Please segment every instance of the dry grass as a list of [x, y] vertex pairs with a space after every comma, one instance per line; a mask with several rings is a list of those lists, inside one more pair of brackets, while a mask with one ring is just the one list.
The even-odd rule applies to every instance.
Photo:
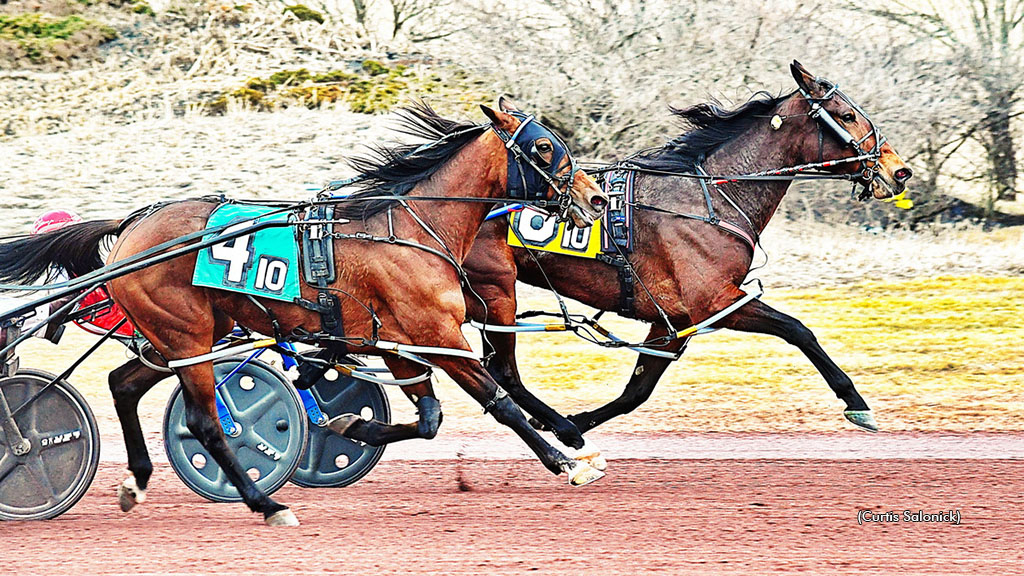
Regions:
[[[1024, 409], [1023, 347], [1024, 278], [968, 276], [863, 283], [810, 290], [774, 290], [765, 295], [766, 302], [801, 319], [814, 330], [823, 346], [851, 376], [886, 430], [949, 431], [1020, 431], [1023, 427], [1019, 416]], [[602, 430], [624, 432], [655, 431], [834, 431], [849, 427], [841, 419], [842, 406], [800, 351], [772, 337], [721, 332], [695, 339], [683, 359], [670, 368], [649, 402], [632, 414], [610, 422]], [[635, 353], [604, 350], [569, 336], [553, 334], [522, 336], [519, 357], [524, 378], [539, 395], [567, 413], [593, 407], [617, 396], [633, 368]], [[106, 385], [106, 373], [125, 359], [118, 345], [106, 345], [71, 378], [102, 418], [101, 427], [107, 435], [118, 434]], [[436, 386], [447, 416], [443, 429], [447, 433], [495, 430], [499, 427], [445, 377]], [[58, 371], [94, 340], [71, 327], [59, 349], [38, 340], [22, 348], [22, 364]], [[158, 433], [163, 406], [171, 387], [168, 381], [143, 400], [144, 427], [151, 436]], [[607, 324], [618, 333], [641, 338], [646, 329], [637, 323], [611, 318]], [[551, 306], [550, 296], [535, 289], [523, 290], [523, 307]], [[411, 405], [396, 391], [391, 391], [397, 421], [414, 419]]]

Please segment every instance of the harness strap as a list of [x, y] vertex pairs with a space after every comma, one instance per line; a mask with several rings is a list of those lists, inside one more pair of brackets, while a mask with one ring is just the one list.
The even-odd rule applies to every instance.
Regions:
[[635, 318], [636, 314], [635, 303], [636, 303], [635, 292], [635, 277], [631, 264], [622, 256], [618, 254], [610, 254], [600, 253], [595, 257], [600, 261], [610, 265], [616, 267], [620, 290], [619, 305], [616, 313], [622, 316], [630, 318]]

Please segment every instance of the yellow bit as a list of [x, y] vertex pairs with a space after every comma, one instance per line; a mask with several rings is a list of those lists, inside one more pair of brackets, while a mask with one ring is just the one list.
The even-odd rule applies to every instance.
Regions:
[[912, 200], [904, 198], [896, 201], [894, 205], [898, 208], [906, 210], [913, 208], [914, 204]]
[[894, 195], [887, 198], [882, 199], [881, 201], [886, 203], [897, 202], [905, 198], [906, 191], [904, 190], [903, 192]]

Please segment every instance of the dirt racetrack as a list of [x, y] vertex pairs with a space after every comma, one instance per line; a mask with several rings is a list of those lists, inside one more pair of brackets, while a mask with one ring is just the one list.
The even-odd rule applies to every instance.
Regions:
[[[574, 490], [530, 460], [394, 460], [382, 462], [370, 476], [350, 488], [328, 490], [303, 489], [289, 485], [277, 493], [277, 499], [291, 505], [303, 524], [298, 529], [269, 529], [240, 505], [207, 503], [185, 489], [166, 464], [158, 464], [148, 502], [125, 516], [117, 507], [113, 491], [124, 475], [122, 464], [104, 461], [90, 492], [75, 508], [55, 521], [0, 524], [0, 547], [8, 574], [327, 574], [647, 574], [827, 574], [850, 573], [911, 574], [1022, 574], [1020, 536], [1024, 530], [1024, 459], [769, 459], [615, 460], [601, 482]], [[952, 510], [960, 512], [960, 522], [904, 522], [903, 511], [934, 513]], [[857, 523], [860, 509], [900, 514], [900, 523]]]

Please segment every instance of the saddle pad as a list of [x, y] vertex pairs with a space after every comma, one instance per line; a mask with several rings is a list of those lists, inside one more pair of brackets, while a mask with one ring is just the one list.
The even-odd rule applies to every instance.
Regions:
[[[267, 228], [251, 234], [246, 234], [203, 249], [199, 251], [193, 279], [193, 285], [237, 292], [273, 299], [293, 302], [300, 294], [298, 271], [300, 264], [293, 227], [288, 226]], [[285, 213], [263, 216], [275, 209], [264, 206], [221, 204], [212, 213], [207, 223], [207, 229], [229, 224], [238, 223], [225, 229], [222, 233], [228, 233], [251, 226], [256, 222], [269, 221], [288, 221], [289, 215]], [[217, 237], [209, 234], [204, 240]]]
[[565, 223], [557, 223], [555, 217], [527, 207], [519, 212], [514, 212], [509, 220], [507, 239], [508, 246], [527, 247], [539, 251], [595, 259], [601, 253], [617, 253], [615, 243], [625, 252], [632, 252], [632, 212], [634, 171], [614, 171], [604, 181], [604, 191], [609, 194], [609, 203], [603, 218], [594, 223], [592, 227], [581, 229]]
[[596, 221], [593, 226], [585, 228], [568, 227], [566, 223], [558, 223], [555, 217], [527, 207], [519, 212], [514, 212], [509, 220], [509, 228], [507, 238], [508, 245], [518, 247], [527, 247], [540, 251], [593, 259], [601, 252], [601, 228], [603, 220]]

